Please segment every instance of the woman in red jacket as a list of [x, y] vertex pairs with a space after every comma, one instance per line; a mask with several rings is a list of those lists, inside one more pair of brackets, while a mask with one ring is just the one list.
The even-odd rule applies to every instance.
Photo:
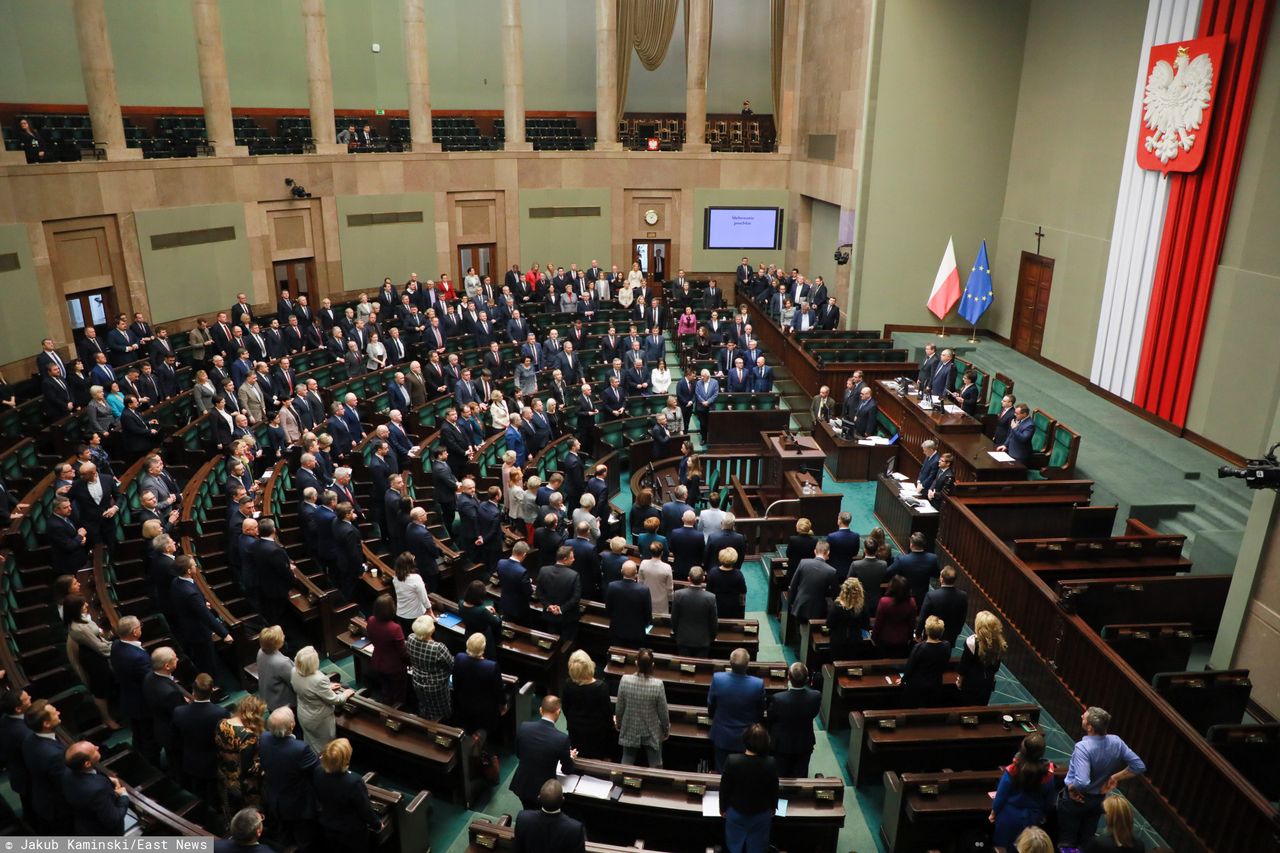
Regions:
[[392, 595], [384, 593], [374, 601], [373, 614], [367, 621], [366, 634], [374, 648], [371, 663], [371, 672], [378, 678], [377, 690], [382, 701], [389, 705], [399, 706], [406, 697], [408, 678], [407, 668], [409, 663], [404, 634], [395, 616], [395, 604]]
[[871, 636], [882, 658], [906, 658], [909, 651], [917, 618], [917, 605], [911, 594], [905, 577], [896, 574], [890, 581], [887, 594], [881, 598], [877, 606]]

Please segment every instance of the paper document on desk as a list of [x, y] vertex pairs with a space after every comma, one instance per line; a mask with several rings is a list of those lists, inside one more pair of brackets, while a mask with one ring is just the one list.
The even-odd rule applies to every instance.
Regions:
[[907, 482], [909, 478], [905, 475], [899, 472], [893, 472], [891, 475], [894, 479], [901, 483]]
[[994, 460], [998, 462], [1011, 462], [1015, 461], [1013, 457], [1007, 453], [1002, 451], [988, 451], [988, 455]]
[[[864, 440], [868, 443], [875, 445], [889, 445], [889, 438], [882, 436], [869, 436]], [[862, 444], [862, 441], [858, 442]]]
[[943, 407], [944, 411], [948, 414], [959, 414], [963, 413], [963, 409], [961, 407], [949, 404], [945, 404]]
[[702, 809], [702, 815], [705, 817], [720, 817], [719, 803], [720, 797], [719, 791], [706, 791], [703, 796], [701, 803]]
[[935, 514], [939, 511], [932, 504], [927, 502], [922, 502], [914, 508], [921, 514]]
[[918, 488], [916, 484], [912, 483], [903, 483], [899, 489], [900, 496], [904, 498], [910, 498], [915, 496], [918, 492]]
[[608, 799], [613, 787], [613, 782], [584, 775], [579, 778], [575, 791], [577, 795], [600, 799]]
[[863, 446], [874, 446], [877, 444], [875, 441], [868, 438], [869, 439], [861, 439], [857, 441], [857, 444]]
[[782, 799], [778, 799], [775, 811], [775, 817], [786, 818], [789, 802], [787, 799]]
[[574, 793], [578, 784], [582, 777], [577, 774], [563, 774], [563, 769], [558, 763], [556, 777], [561, 784], [565, 794]]

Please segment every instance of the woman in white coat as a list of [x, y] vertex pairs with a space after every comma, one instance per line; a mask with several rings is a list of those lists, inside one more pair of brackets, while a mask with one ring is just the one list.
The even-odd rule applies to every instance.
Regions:
[[318, 753], [322, 753], [326, 745], [336, 737], [336, 723], [334, 707], [350, 698], [354, 692], [330, 681], [326, 675], [319, 671], [319, 656], [314, 646], [305, 646], [295, 656], [291, 685], [297, 698], [298, 708], [298, 722], [303, 731], [305, 741]]

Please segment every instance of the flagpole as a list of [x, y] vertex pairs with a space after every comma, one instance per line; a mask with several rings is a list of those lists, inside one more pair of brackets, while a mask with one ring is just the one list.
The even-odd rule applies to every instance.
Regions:
[[945, 321], [936, 337], [943, 338], [947, 337], [946, 327]]
[[975, 344], [979, 342], [976, 336], [976, 324], [974, 324], [971, 331], [971, 336], [968, 340], [969, 343], [973, 343]]

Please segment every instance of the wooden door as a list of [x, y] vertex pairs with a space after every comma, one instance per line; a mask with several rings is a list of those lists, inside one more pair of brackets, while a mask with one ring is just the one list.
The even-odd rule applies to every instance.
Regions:
[[1054, 264], [1054, 259], [1024, 251], [1021, 255], [1011, 339], [1014, 350], [1030, 356], [1038, 356], [1041, 351], [1047, 316]]
[[671, 240], [633, 240], [633, 247], [632, 260], [639, 263], [642, 271], [647, 279], [651, 281], [665, 281], [670, 273], [669, 261]]
[[[459, 273], [456, 280], [460, 283], [468, 270], [474, 268], [482, 280], [486, 276], [494, 276], [494, 260], [496, 256], [496, 244], [490, 243], [485, 244], [458, 245], [459, 259]], [[500, 280], [497, 287], [501, 286]]]
[[288, 290], [293, 298], [310, 295], [312, 282], [315, 282], [315, 265], [314, 258], [307, 258], [285, 261], [278, 261], [273, 264], [274, 277], [277, 283], [277, 298], [280, 292]]

